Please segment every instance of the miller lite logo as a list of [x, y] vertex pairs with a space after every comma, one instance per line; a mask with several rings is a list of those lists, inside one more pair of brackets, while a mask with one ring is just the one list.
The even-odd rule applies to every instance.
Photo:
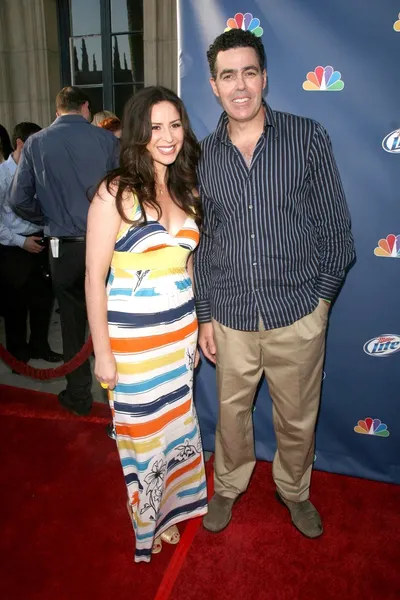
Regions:
[[388, 134], [382, 141], [382, 146], [384, 150], [390, 153], [400, 153], [400, 128]]
[[400, 351], [400, 335], [394, 334], [385, 334], [378, 337], [374, 338], [370, 340], [364, 344], [363, 349], [365, 353], [371, 356], [378, 357], [387, 356], [395, 353]]

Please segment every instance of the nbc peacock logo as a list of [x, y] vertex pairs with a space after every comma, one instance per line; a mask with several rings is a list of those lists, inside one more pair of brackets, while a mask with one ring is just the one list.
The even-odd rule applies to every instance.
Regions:
[[233, 29], [241, 29], [247, 31], [247, 30], [254, 34], [257, 37], [261, 37], [263, 34], [263, 29], [260, 25], [260, 20], [256, 18], [250, 13], [236, 13], [234, 17], [227, 20], [225, 32], [229, 31]]
[[400, 12], [398, 15], [399, 19], [395, 21], [394, 25], [393, 23], [393, 28], [396, 32], [400, 32]]
[[389, 234], [386, 238], [379, 239], [378, 246], [374, 250], [375, 256], [389, 258], [400, 258], [400, 235]]
[[385, 423], [382, 423], [380, 419], [373, 419], [370, 417], [368, 417], [363, 420], [359, 420], [357, 425], [353, 428], [356, 433], [367, 435], [371, 435], [379, 437], [389, 437], [390, 433]]
[[344, 87], [344, 83], [341, 78], [341, 73], [337, 71], [331, 66], [321, 67], [323, 66], [319, 66], [307, 74], [306, 81], [304, 81], [302, 86], [305, 91], [342, 91]]

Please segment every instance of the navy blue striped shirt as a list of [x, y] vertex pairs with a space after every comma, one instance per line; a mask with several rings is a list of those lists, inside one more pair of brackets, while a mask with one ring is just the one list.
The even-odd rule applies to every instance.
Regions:
[[320, 124], [311, 119], [275, 111], [265, 104], [266, 115], [264, 131], [255, 148], [250, 168], [237, 148], [232, 143], [227, 132], [228, 116], [223, 113], [215, 131], [202, 141], [202, 154], [198, 170], [201, 196], [205, 215], [204, 228], [199, 247], [194, 256], [196, 306], [199, 323], [208, 322], [212, 317], [222, 324], [237, 330], [258, 331], [260, 316], [266, 329], [287, 326], [314, 310], [320, 298], [331, 300], [335, 297], [344, 279], [346, 270], [355, 257], [354, 244], [350, 228], [350, 218], [341, 181], [328, 135]]

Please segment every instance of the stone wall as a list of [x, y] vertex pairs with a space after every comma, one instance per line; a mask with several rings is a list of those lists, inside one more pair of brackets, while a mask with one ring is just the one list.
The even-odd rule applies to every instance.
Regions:
[[56, 0], [2, 0], [0, 15], [0, 121], [10, 132], [16, 123], [22, 121], [32, 121], [46, 127], [55, 117], [54, 99], [60, 87]]
[[177, 35], [177, 15], [176, 0], [144, 0], [144, 46], [145, 68], [145, 85], [161, 85], [177, 91], [177, 66], [178, 62]]

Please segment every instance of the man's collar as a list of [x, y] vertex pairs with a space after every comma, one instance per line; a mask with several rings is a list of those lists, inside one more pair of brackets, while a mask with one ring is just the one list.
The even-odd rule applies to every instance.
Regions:
[[[231, 143], [228, 133], [228, 121], [229, 121], [227, 113], [224, 111], [221, 115], [215, 131], [218, 139], [222, 142], [226, 144]], [[262, 104], [265, 110], [264, 134], [266, 133], [269, 127], [276, 128], [276, 123], [274, 115], [272, 109], [263, 99]]]
[[17, 168], [17, 164], [14, 159], [13, 157], [13, 153], [11, 153], [8, 158], [5, 162], [5, 164], [12, 175], [14, 174]]
[[62, 122], [77, 122], [82, 121], [86, 123], [90, 124], [88, 120], [80, 114], [74, 113], [67, 113], [57, 117], [53, 123], [53, 125]]

